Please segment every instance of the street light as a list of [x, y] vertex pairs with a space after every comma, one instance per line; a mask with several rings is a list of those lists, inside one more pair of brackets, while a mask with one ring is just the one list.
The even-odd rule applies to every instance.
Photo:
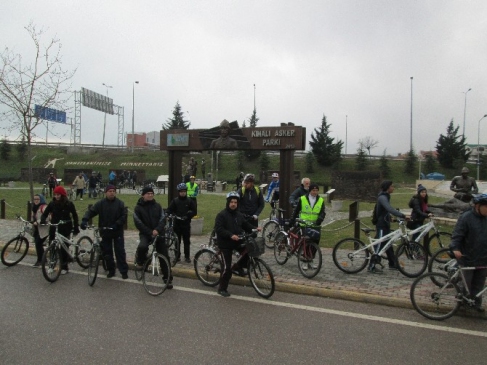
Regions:
[[411, 83], [411, 103], [410, 122], [410, 149], [411, 153], [413, 149], [413, 141], [412, 143], [413, 137], [412, 138], [413, 130], [413, 77], [410, 77]]
[[134, 82], [133, 83], [133, 102], [132, 119], [132, 140], [131, 151], [133, 154], [134, 150], [134, 116], [134, 112], [135, 102], [134, 104], [135, 99], [134, 95], [135, 89], [135, 84], [138, 84], [139, 82], [140, 81], [136, 81]]
[[477, 181], [479, 180], [479, 176], [480, 158], [480, 121], [485, 118], [487, 117], [487, 114], [485, 114], [478, 122], [478, 136], [477, 153]]
[[[107, 113], [105, 111], [104, 118], [104, 125], [103, 132], [102, 147], [104, 147], [105, 139], [106, 121], [106, 115]], [[102, 83], [102, 85], [106, 87], [106, 93], [108, 99], [108, 89], [114, 87], [104, 84], [106, 83]]]
[[466, 118], [466, 114], [467, 98], [467, 93], [472, 90], [471, 89], [470, 87], [466, 92], [463, 92], [465, 95], [464, 114], [463, 127], [463, 132], [462, 137], [465, 137], [465, 130]]

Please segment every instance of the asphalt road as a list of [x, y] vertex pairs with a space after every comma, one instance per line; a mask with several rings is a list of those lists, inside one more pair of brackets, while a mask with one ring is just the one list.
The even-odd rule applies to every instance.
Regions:
[[147, 364], [157, 363], [172, 364], [424, 364], [484, 363], [487, 353], [486, 321], [473, 318], [455, 317], [443, 322], [428, 321], [412, 310], [278, 292], [269, 300], [260, 299], [251, 287], [230, 286], [231, 298], [223, 298], [217, 295], [215, 289], [205, 287], [196, 280], [175, 278], [175, 289], [166, 291], [159, 297], [150, 297], [136, 280], [106, 279], [102, 274], [93, 287], [88, 287], [86, 274], [76, 268], [52, 285], [44, 280], [40, 270], [21, 264], [11, 268], [0, 266], [0, 359], [3, 364], [116, 364], [132, 363]]

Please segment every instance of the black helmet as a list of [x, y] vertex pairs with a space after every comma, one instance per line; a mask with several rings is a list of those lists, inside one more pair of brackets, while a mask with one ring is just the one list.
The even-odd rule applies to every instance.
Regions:
[[478, 194], [473, 197], [473, 203], [476, 204], [487, 205], [487, 194]]
[[177, 185], [177, 190], [180, 191], [186, 190], [187, 192], [188, 188], [187, 190], [187, 185], [185, 183], [181, 183]]

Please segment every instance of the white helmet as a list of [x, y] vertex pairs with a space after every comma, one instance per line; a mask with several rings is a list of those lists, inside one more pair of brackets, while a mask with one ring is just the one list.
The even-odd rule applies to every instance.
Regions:
[[279, 174], [277, 173], [273, 173], [271, 177], [274, 178], [279, 178]]

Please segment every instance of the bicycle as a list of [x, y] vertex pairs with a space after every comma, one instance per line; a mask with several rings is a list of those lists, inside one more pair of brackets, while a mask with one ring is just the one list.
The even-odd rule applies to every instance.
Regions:
[[318, 274], [322, 266], [322, 254], [318, 244], [311, 241], [311, 238], [306, 235], [306, 230], [316, 228], [316, 225], [301, 219], [296, 219], [296, 223], [288, 232], [280, 231], [276, 236], [274, 248], [274, 256], [278, 265], [284, 265], [292, 255], [297, 256], [298, 268], [302, 275], [307, 278], [312, 278]]
[[49, 190], [47, 184], [43, 184], [43, 188], [42, 188], [41, 192], [44, 197], [47, 197]]
[[73, 186], [71, 186], [70, 189], [67, 190], [67, 198], [71, 201], [75, 201], [76, 199], [76, 188]]
[[[113, 228], [105, 227], [100, 228], [93, 226], [87, 226], [86, 229], [94, 229], [94, 236], [95, 240], [92, 244], [89, 256], [88, 271], [88, 282], [89, 286], [93, 286], [96, 280], [98, 272], [100, 261], [101, 259], [104, 270], [107, 271], [107, 266], [102, 254], [101, 247], [101, 241], [100, 230], [110, 230]], [[85, 236], [81, 237], [78, 243], [83, 239], [89, 238], [91, 241], [91, 237]]]
[[[264, 252], [265, 246], [261, 238], [255, 238], [253, 234], [245, 234], [238, 236], [243, 243], [241, 247], [246, 247], [242, 253], [236, 253], [237, 260], [235, 265], [247, 255], [249, 256], [246, 275], [248, 276], [252, 286], [258, 295], [266, 299], [271, 297], [275, 290], [275, 283], [274, 276], [269, 266], [263, 260], [258, 257]], [[219, 248], [211, 248], [206, 245], [202, 245], [202, 248], [195, 254], [194, 261], [194, 268], [197, 277], [204, 285], [214, 287], [220, 283], [224, 265], [223, 255]]]
[[[76, 260], [76, 261], [83, 269], [87, 269], [89, 266], [88, 258], [92, 249], [92, 240], [88, 236], [82, 237], [76, 242], [74, 242], [74, 237], [70, 239], [64, 236], [58, 232], [58, 226], [70, 222], [68, 221], [59, 221], [57, 224], [49, 223], [47, 225], [55, 227], [55, 237], [46, 249], [42, 258], [41, 264], [43, 275], [48, 282], [55, 282], [61, 273], [61, 268], [63, 265], [62, 259], [60, 253], [62, 249], [67, 253], [69, 262]], [[74, 254], [70, 254], [70, 249], [67, 245], [74, 248]], [[89, 248], [86, 246], [90, 245]]]
[[[279, 212], [279, 200], [272, 200], [270, 201], [271, 211], [269, 217], [270, 220], [274, 220], [278, 218]], [[272, 192], [272, 194], [271, 197], [273, 194]]]
[[[451, 240], [451, 233], [440, 231], [436, 227], [434, 218], [430, 218], [429, 222], [413, 230], [408, 230], [407, 234], [412, 237], [415, 233], [419, 235], [413, 240], [419, 244], [421, 240], [424, 236], [424, 246], [430, 257], [431, 257], [440, 249], [445, 247], [449, 247]], [[433, 235], [429, 236], [428, 235], [430, 231], [434, 231]]]
[[269, 221], [263, 226], [262, 233], [266, 247], [273, 250], [276, 236], [280, 231], [287, 231], [289, 228], [289, 220], [284, 219], [283, 214], [286, 210], [279, 208], [277, 208], [278, 217]]
[[436, 320], [443, 320], [451, 317], [457, 312], [462, 304], [469, 308], [474, 308], [476, 305], [476, 299], [481, 297], [487, 290], [487, 286], [472, 299], [465, 279], [464, 272], [468, 270], [483, 269], [487, 267], [462, 267], [455, 265], [446, 265], [444, 273], [434, 272], [427, 273], [419, 277], [412, 283], [410, 291], [410, 298], [413, 305], [417, 312], [429, 319]]
[[6, 243], [2, 249], [1, 254], [1, 259], [2, 263], [6, 266], [13, 266], [19, 263], [27, 255], [30, 245], [29, 241], [25, 236], [27, 233], [32, 236], [33, 232], [33, 228], [30, 222], [25, 220], [19, 215], [17, 215], [17, 219], [21, 221], [21, 227], [18, 235], [11, 239]]
[[168, 254], [171, 266], [174, 267], [179, 260], [180, 254], [180, 250], [178, 237], [174, 231], [174, 220], [183, 220], [183, 218], [172, 214], [167, 216], [166, 224], [165, 229], [165, 243], [168, 248]]
[[[170, 283], [171, 273], [171, 266], [167, 258], [163, 255], [157, 252], [156, 247], [156, 240], [163, 237], [158, 235], [153, 238], [150, 244], [152, 247], [152, 251], [142, 267], [135, 265], [135, 275], [137, 280], [142, 280], [144, 288], [147, 292], [149, 294], [153, 296], [157, 296], [163, 293], [167, 288]], [[166, 279], [164, 279], [164, 274], [160, 267], [165, 265], [167, 269]]]
[[[368, 238], [369, 244], [367, 245], [360, 240], [355, 238], [346, 238], [338, 242], [333, 249], [332, 257], [335, 264], [340, 270], [348, 274], [357, 273], [363, 270], [371, 260], [375, 265], [379, 265], [383, 268], [381, 263], [382, 255], [393, 245], [400, 241], [395, 253], [395, 267], [404, 275], [411, 278], [417, 277], [425, 271], [428, 261], [428, 256], [423, 246], [417, 242], [408, 240], [408, 232], [405, 227], [404, 220], [398, 220], [399, 224], [398, 229], [380, 238], [371, 238], [370, 232], [375, 230], [367, 228], [361, 228]], [[387, 242], [382, 249], [378, 249], [381, 244]]]

